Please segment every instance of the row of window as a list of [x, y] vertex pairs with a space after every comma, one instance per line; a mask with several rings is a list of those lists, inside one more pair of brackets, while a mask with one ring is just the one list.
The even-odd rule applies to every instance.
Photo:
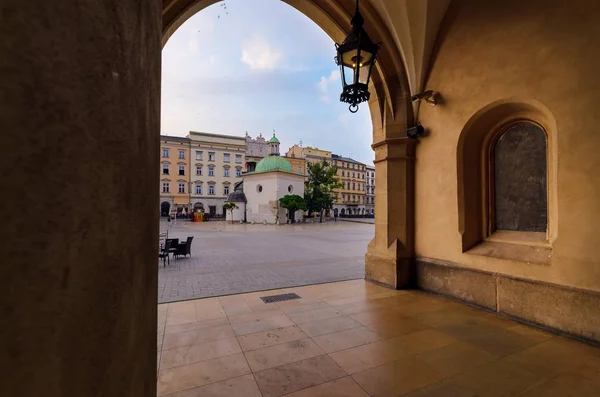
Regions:
[[[168, 158], [170, 154], [170, 149], [166, 148], [163, 148], [162, 151], [162, 157], [164, 158]], [[179, 150], [178, 154], [178, 158], [181, 159], [185, 159], [185, 151], [183, 150]]]
[[[186, 193], [186, 184], [188, 183], [183, 182], [179, 182], [178, 185], [178, 193], [182, 193], [182, 194]], [[170, 182], [162, 182], [162, 193], [170, 193]]]
[[[259, 184], [259, 185], [256, 186], [256, 190], [259, 194], [263, 192], [263, 186]], [[289, 185], [287, 189], [290, 194], [292, 194], [294, 192], [294, 188], [293, 185]]]
[[[177, 193], [182, 194], [186, 194], [186, 188], [187, 182], [178, 182], [178, 188]], [[170, 182], [162, 182], [162, 193], [170, 193]], [[199, 183], [195, 185], [195, 194], [199, 195], [203, 194], [203, 184]], [[208, 195], [215, 195], [215, 184], [208, 184]], [[229, 185], [223, 185], [223, 195], [229, 195]]]
[[[167, 163], [162, 163], [162, 175], [170, 175], [170, 165]], [[186, 165], [178, 165], [178, 173], [177, 175], [181, 176], [185, 176], [185, 171]], [[215, 167], [209, 165], [208, 170], [208, 176], [215, 176]], [[223, 177], [230, 177], [230, 167], [224, 167], [223, 172]], [[202, 166], [196, 166], [196, 176], [203, 176]], [[235, 173], [236, 177], [241, 177], [242, 172], [240, 167], [240, 169], [236, 169]]]
[[[162, 158], [168, 158], [170, 154], [170, 148], [162, 148]], [[216, 161], [216, 152], [208, 152], [208, 161]], [[195, 156], [196, 160], [203, 160], [203, 151], [195, 151]], [[230, 162], [231, 157], [230, 153], [223, 153], [223, 162]], [[235, 162], [241, 165], [242, 161], [242, 154], [235, 154]], [[179, 150], [178, 155], [178, 159], [185, 159], [185, 150]]]
[[356, 208], [347, 208], [349, 209], [342, 208], [339, 212], [337, 208], [333, 210], [336, 216], [340, 216], [338, 214], [344, 215], [349, 214], [349, 215], [353, 214], [358, 215], [363, 214], [361, 215], [368, 214], [374, 215], [374, 209]]
[[346, 162], [342, 161], [334, 160], [333, 162], [335, 167], [344, 168], [348, 168], [362, 171], [366, 170], [364, 165], [360, 165], [353, 163]]
[[[343, 178], [344, 176], [350, 177], [351, 175], [350, 171], [349, 171], [346, 173], [343, 169], [341, 174]], [[360, 173], [358, 173], [358, 178], [361, 179], [365, 179], [365, 175]], [[356, 178], [356, 172], [352, 172], [352, 178]]]
[[[358, 195], [353, 195], [347, 194], [349, 195], [343, 194], [341, 195], [342, 199], [342, 202], [350, 202], [363, 203], [365, 202], [365, 198], [366, 197]], [[339, 197], [338, 195], [338, 199], [339, 201]]]
[[365, 186], [363, 183], [359, 183], [353, 182], [352, 183], [348, 182], [342, 182], [342, 189], [355, 190], [360, 190], [365, 191]]

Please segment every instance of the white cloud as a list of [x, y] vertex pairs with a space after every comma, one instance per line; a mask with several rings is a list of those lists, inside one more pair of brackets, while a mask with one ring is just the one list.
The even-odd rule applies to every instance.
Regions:
[[349, 112], [344, 112], [339, 115], [338, 120], [341, 123], [345, 125], [350, 125], [355, 121], [353, 117], [353, 114]]
[[282, 59], [282, 54], [277, 50], [272, 48], [268, 41], [258, 35], [257, 34], [243, 43], [241, 60], [253, 69], [259, 69], [268, 70], [275, 69], [280, 63]]
[[188, 42], [188, 50], [192, 53], [198, 53], [199, 49], [199, 44], [197, 40], [195, 39], [193, 39]]
[[330, 88], [332, 84], [336, 84], [340, 79], [340, 72], [336, 70], [331, 72], [330, 77], [322, 76], [317, 86], [320, 92], [320, 97], [323, 102], [329, 103], [331, 99], [330, 96]]

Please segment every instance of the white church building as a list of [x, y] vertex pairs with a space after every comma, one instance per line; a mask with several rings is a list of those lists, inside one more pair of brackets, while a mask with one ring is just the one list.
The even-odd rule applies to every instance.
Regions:
[[[243, 181], [228, 198], [227, 202], [234, 202], [239, 208], [233, 212], [233, 220], [231, 212], [227, 214], [227, 219], [235, 221], [245, 221], [249, 223], [263, 223], [274, 224], [287, 222], [287, 210], [280, 207], [279, 199], [289, 194], [294, 194], [304, 197], [304, 176], [294, 172], [290, 163], [280, 155], [279, 147], [280, 143], [275, 135], [269, 140], [270, 154], [259, 162], [254, 170], [243, 175]], [[298, 211], [295, 215], [296, 221], [301, 220], [303, 215], [303, 211]]]

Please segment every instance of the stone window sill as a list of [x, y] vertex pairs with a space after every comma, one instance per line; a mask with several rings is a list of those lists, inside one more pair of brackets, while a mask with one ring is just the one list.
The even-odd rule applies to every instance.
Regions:
[[546, 233], [542, 232], [526, 232], [512, 231], [500, 230], [495, 232], [486, 239], [486, 241], [523, 245], [534, 246], [550, 247], [550, 243], [548, 242]]
[[484, 241], [466, 252], [467, 254], [491, 257], [530, 264], [544, 265], [550, 266], [552, 257], [552, 249], [551, 245], [547, 239], [546, 233], [532, 232], [496, 231]]

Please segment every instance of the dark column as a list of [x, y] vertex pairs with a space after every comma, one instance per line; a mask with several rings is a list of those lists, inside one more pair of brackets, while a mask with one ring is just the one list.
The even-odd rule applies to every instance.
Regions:
[[58, 2], [43, 0], [3, 0], [0, 13], [0, 118], [1, 154], [0, 191], [3, 212], [0, 221], [0, 258], [3, 288], [0, 302], [0, 366], [3, 370], [0, 396], [111, 396], [146, 397], [155, 395], [156, 357], [157, 241], [160, 97], [161, 7], [160, 0], [65, 0]]

